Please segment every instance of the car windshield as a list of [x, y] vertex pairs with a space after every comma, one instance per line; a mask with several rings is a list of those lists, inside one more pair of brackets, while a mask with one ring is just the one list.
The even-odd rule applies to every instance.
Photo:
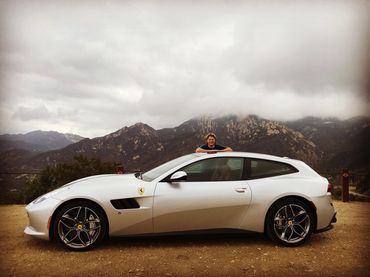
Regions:
[[190, 154], [188, 155], [182, 156], [173, 160], [167, 162], [142, 174], [142, 180], [147, 181], [151, 181], [155, 179], [171, 169], [180, 165], [187, 161], [192, 160], [195, 156], [195, 154]]

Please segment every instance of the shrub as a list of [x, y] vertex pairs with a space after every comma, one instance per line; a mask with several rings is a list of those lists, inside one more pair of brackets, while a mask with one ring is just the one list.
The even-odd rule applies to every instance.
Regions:
[[28, 203], [40, 196], [61, 186], [77, 179], [93, 175], [112, 173], [115, 171], [116, 163], [104, 162], [96, 158], [89, 159], [81, 155], [74, 157], [74, 161], [71, 163], [64, 163], [58, 164], [54, 167], [48, 166], [42, 170], [40, 174], [26, 182], [26, 186], [22, 194], [25, 203]]

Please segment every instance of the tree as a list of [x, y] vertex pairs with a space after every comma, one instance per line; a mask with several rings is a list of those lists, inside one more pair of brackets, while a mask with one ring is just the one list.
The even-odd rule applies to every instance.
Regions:
[[42, 170], [40, 174], [26, 182], [26, 187], [23, 193], [24, 202], [28, 203], [35, 199], [41, 195], [53, 190], [72, 181], [89, 176], [94, 175], [113, 173], [115, 170], [117, 164], [110, 162], [101, 162], [101, 160], [96, 158], [89, 159], [81, 155], [74, 157], [74, 163], [64, 163], [58, 164], [54, 167], [48, 166]]

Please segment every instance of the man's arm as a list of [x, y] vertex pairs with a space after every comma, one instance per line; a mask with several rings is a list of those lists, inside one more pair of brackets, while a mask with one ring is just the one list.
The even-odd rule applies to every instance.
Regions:
[[207, 150], [200, 147], [199, 147], [194, 151], [197, 153], [208, 153], [208, 154], [220, 152], [231, 152], [233, 151], [232, 148], [228, 147], [224, 147], [226, 148], [222, 150]]
[[196, 148], [195, 152], [198, 153], [205, 153], [208, 151], [200, 147], [197, 148]]
[[217, 150], [217, 152], [232, 152], [233, 151], [232, 148], [229, 147], [225, 147], [225, 148], [221, 150]]
[[215, 153], [220, 152], [220, 150], [216, 150], [204, 149], [202, 147], [198, 147], [195, 151], [197, 153], [206, 153], [211, 154]]

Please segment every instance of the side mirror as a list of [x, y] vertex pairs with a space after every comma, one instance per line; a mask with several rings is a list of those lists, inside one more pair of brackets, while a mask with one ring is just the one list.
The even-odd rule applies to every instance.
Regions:
[[179, 171], [175, 172], [175, 173], [171, 175], [170, 180], [171, 181], [177, 181], [186, 180], [187, 178], [187, 173], [183, 171]]

